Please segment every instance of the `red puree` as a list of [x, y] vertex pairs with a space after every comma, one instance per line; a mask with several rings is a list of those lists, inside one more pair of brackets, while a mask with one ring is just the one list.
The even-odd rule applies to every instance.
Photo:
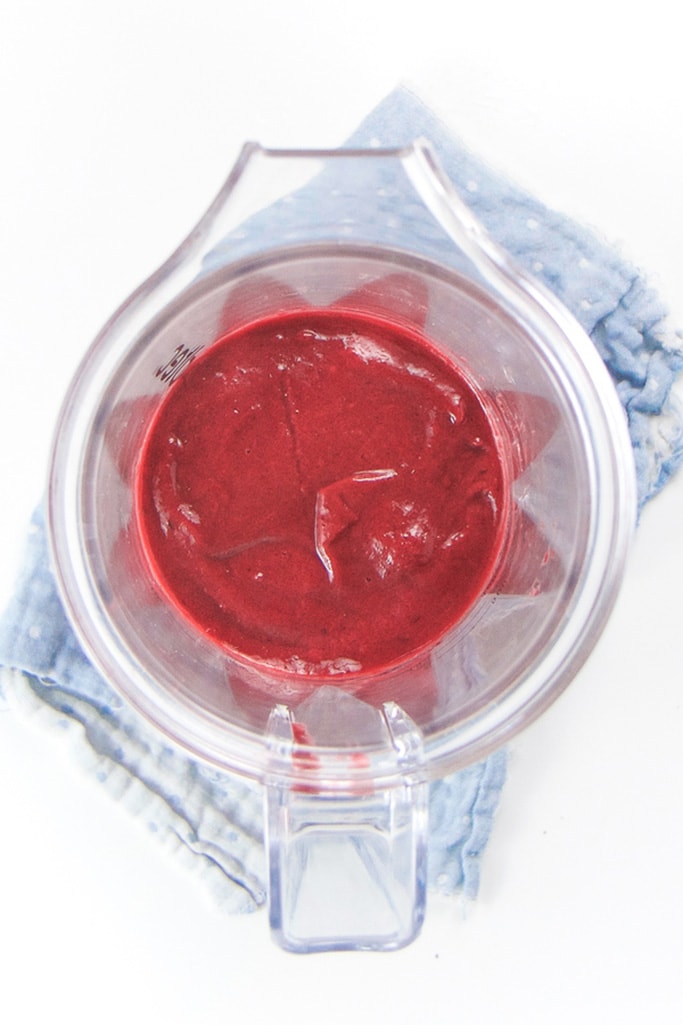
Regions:
[[425, 649], [466, 613], [488, 582], [500, 542], [504, 476], [494, 434], [479, 396], [461, 373], [420, 336], [384, 321], [331, 310], [304, 310], [267, 319], [226, 336], [197, 358], [171, 387], [152, 424], [139, 463], [136, 492], [142, 540], [159, 585], [169, 598], [202, 632], [240, 657], [294, 672], [322, 676], [379, 669]]

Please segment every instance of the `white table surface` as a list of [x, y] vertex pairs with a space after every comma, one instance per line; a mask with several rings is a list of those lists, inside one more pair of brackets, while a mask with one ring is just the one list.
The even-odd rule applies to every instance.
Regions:
[[[578, 1], [561, 7], [531, 0], [474, 4], [360, 2], [212, 2], [9, 0], [3, 6], [0, 71], [0, 289], [0, 481], [0, 604], [9, 596], [26, 523], [43, 486], [51, 428], [65, 387], [84, 349], [111, 311], [178, 243], [211, 200], [246, 137], [271, 145], [335, 146], [399, 80], [413, 85], [477, 151], [549, 202], [593, 225], [647, 271], [682, 327], [683, 93], [677, 7], [666, 0], [640, 4]], [[645, 511], [616, 611], [589, 662], [556, 706], [511, 745], [510, 775], [484, 864], [480, 898], [465, 911], [456, 900], [432, 899], [424, 932], [410, 948], [393, 954], [285, 955], [269, 939], [265, 914], [220, 917], [195, 881], [78, 768], [62, 740], [10, 711], [0, 715], [0, 1020], [12, 1025], [43, 1020], [78, 1023], [363, 1022], [569, 1023], [683, 1020], [683, 614], [683, 478], [679, 478]]]

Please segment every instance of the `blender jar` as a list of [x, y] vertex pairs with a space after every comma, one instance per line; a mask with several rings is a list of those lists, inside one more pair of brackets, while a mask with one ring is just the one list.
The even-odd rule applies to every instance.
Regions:
[[[271, 930], [287, 950], [393, 949], [414, 938], [425, 914], [427, 783], [489, 754], [542, 712], [571, 679], [592, 649], [615, 599], [635, 519], [636, 501], [632, 453], [623, 413], [608, 373], [588, 337], [558, 301], [495, 246], [452, 188], [428, 145], [419, 142], [401, 149], [284, 151], [247, 144], [219, 195], [185, 242], [114, 314], [88, 351], [66, 397], [55, 435], [49, 489], [49, 524], [55, 567], [66, 608], [86, 651], [112, 685], [158, 730], [199, 758], [264, 784]], [[207, 639], [160, 591], [145, 556], [135, 516], [135, 475], [144, 438], [167, 392], [198, 355], [227, 333], [291, 309], [332, 307], [356, 316], [381, 317], [400, 328], [419, 329], [430, 344], [466, 371], [492, 410], [506, 455], [508, 482], [502, 544], [487, 586], [464, 618], [425, 651], [380, 671], [319, 679], [258, 664]]]

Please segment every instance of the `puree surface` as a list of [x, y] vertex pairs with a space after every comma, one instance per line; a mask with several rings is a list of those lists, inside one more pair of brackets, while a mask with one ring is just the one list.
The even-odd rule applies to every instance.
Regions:
[[136, 482], [137, 518], [144, 549], [158, 587], [196, 628], [241, 659], [326, 679], [339, 674], [376, 671], [423, 651], [462, 618], [487, 585], [500, 545], [505, 476], [496, 438], [482, 399], [461, 371], [418, 333], [381, 320], [334, 310], [309, 309], [265, 319], [226, 336], [199, 355], [172, 385], [152, 421], [138, 462]]

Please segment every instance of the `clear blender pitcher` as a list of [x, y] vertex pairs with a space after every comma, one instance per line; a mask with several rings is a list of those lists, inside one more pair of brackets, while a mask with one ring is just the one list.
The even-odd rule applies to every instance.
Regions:
[[[491, 753], [543, 711], [572, 678], [594, 645], [616, 596], [635, 520], [636, 500], [632, 453], [625, 418], [609, 376], [591, 342], [568, 312], [491, 241], [448, 182], [428, 144], [418, 143], [399, 149], [284, 151], [248, 144], [211, 207], [178, 250], [110, 319], [86, 355], [65, 399], [55, 437], [49, 489], [49, 522], [55, 568], [65, 604], [83, 646], [105, 677], [147, 721], [198, 758], [261, 783], [264, 788], [271, 930], [281, 946], [294, 951], [398, 948], [417, 936], [425, 910], [428, 783]], [[372, 674], [354, 673], [324, 679], [272, 670], [213, 643], [161, 593], [151, 573], [136, 527], [134, 481], [141, 446], [161, 402], [196, 357], [229, 331], [300, 306], [324, 310], [332, 306], [355, 316], [372, 316], [415, 329], [471, 376], [494, 410], [502, 433], [509, 480], [503, 542], [488, 583], [463, 619], [420, 653]]]

